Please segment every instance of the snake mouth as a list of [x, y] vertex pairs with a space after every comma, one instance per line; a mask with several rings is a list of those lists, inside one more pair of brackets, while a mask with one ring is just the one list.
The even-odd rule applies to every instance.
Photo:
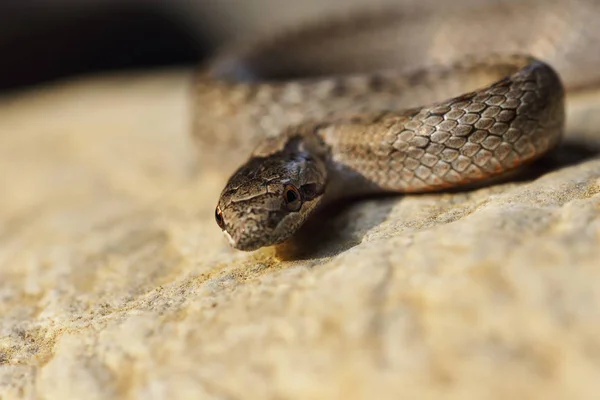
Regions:
[[222, 230], [222, 231], [224, 235], [227, 239], [229, 243], [229, 244], [235, 248], [236, 242], [233, 238], [226, 230]]
[[254, 221], [247, 221], [241, 226], [235, 229], [229, 231], [224, 228], [223, 233], [229, 243], [233, 248], [244, 251], [253, 251], [263, 247], [271, 246], [279, 244], [289, 239], [293, 234], [298, 226], [301, 225], [304, 219], [299, 213], [291, 213], [282, 218], [273, 230], [268, 228], [264, 225]]
[[246, 220], [244, 224], [236, 229], [231, 230], [231, 232], [226, 229], [223, 229], [223, 233], [232, 247], [238, 250], [245, 251], [253, 251], [270, 244], [265, 238], [269, 236], [264, 233], [258, 235], [256, 234], [258, 230], [258, 224], [254, 224]]
[[251, 240], [247, 237], [240, 238], [240, 240], [235, 240], [227, 231], [223, 231], [229, 242], [232, 247], [238, 250], [245, 251], [254, 251], [260, 248], [266, 245], [263, 243]]

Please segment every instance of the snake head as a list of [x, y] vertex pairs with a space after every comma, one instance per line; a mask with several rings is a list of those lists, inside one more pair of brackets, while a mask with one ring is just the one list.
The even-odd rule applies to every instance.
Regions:
[[219, 199], [215, 214], [216, 221], [233, 247], [240, 250], [249, 251], [283, 242], [293, 235], [319, 203], [324, 192], [326, 181], [326, 170], [324, 162], [306, 152], [283, 150], [265, 157], [254, 157], [236, 171], [229, 180]]

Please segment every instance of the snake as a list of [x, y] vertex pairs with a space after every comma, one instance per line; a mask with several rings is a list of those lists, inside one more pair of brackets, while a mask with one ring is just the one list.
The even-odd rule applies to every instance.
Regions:
[[206, 163], [229, 175], [215, 208], [215, 221], [233, 247], [246, 252], [288, 241], [319, 208], [338, 200], [380, 193], [417, 193], [441, 191], [494, 181], [538, 159], [558, 145], [565, 130], [572, 129], [564, 111], [572, 95], [591, 89], [600, 82], [600, 2], [589, 0], [528, 0], [524, 1], [492, 1], [461, 5], [461, 1], [425, 9], [394, 9], [326, 19], [253, 39], [240, 41], [220, 51], [198, 71], [194, 85], [194, 108], [193, 135]]

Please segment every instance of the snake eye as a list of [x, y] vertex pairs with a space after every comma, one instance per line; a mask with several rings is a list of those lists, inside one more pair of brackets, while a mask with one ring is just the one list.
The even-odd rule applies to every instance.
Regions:
[[297, 211], [301, 208], [302, 204], [302, 200], [301, 195], [297, 188], [292, 185], [287, 185], [284, 190], [283, 194], [287, 209], [290, 211]]
[[224, 229], [224, 221], [222, 212], [220, 208], [220, 207], [217, 206], [215, 212], [215, 219], [218, 226], [222, 229]]

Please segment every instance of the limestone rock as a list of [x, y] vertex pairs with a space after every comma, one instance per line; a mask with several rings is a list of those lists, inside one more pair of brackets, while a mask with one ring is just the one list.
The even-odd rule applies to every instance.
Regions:
[[[569, 111], [584, 123], [571, 131], [562, 149], [533, 167], [525, 178], [471, 191], [415, 196], [391, 196], [337, 205], [322, 211], [294, 242], [246, 254], [230, 249], [213, 220], [214, 205], [226, 177], [217, 171], [198, 170], [195, 151], [188, 136], [190, 72], [176, 71], [145, 75], [121, 75], [70, 82], [1, 99], [0, 105], [0, 398], [81, 399], [143, 398], [148, 399], [429, 399], [577, 398], [596, 399], [600, 372], [600, 190], [600, 99], [580, 98]], [[583, 107], [594, 101], [595, 111]]]

